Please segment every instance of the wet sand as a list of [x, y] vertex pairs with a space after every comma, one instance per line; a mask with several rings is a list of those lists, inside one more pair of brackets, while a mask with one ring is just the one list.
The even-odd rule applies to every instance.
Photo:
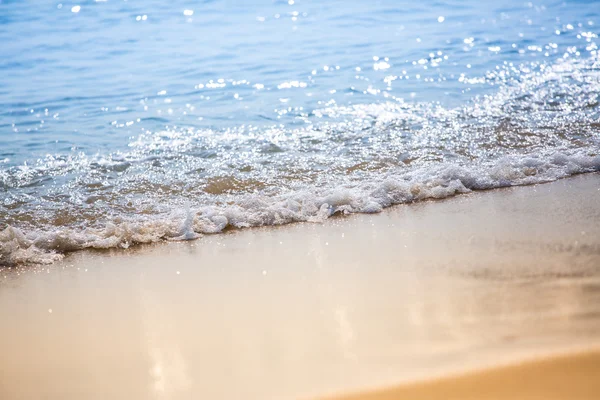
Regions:
[[[232, 232], [183, 243], [175, 242], [121, 251], [75, 253], [60, 263], [45, 267], [0, 270], [0, 398], [5, 399], [300, 399], [318, 398], [446, 376], [558, 353], [591, 349], [600, 344], [600, 174], [589, 174], [544, 185], [474, 193], [442, 201], [399, 206], [377, 215], [360, 215], [332, 219], [323, 224], [307, 224]], [[573, 380], [555, 381], [550, 370], [537, 369], [537, 376], [568, 389], [589, 367], [562, 369]], [[521, 369], [503, 375], [521, 376]]]

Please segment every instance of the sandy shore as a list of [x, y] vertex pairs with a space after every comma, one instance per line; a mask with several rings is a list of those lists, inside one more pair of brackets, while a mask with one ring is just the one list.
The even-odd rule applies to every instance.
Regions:
[[[600, 174], [590, 174], [543, 185], [475, 193], [443, 201], [399, 206], [377, 215], [358, 215], [330, 220], [323, 224], [307, 224], [232, 232], [183, 243], [176, 242], [121, 251], [75, 253], [55, 266], [0, 270], [0, 399], [280, 399], [317, 398], [456, 374], [562, 352], [594, 348], [600, 341]], [[554, 367], [530, 367], [533, 381], [547, 378], [564, 389], [577, 384], [587, 372], [597, 371], [597, 354], [591, 358], [570, 358], [580, 367], [564, 366], [571, 361], [557, 361]], [[500, 371], [497, 379], [483, 371], [477, 391], [501, 387], [506, 376], [528, 376], [520, 368]], [[455, 383], [456, 390], [468, 390], [472, 383]], [[561, 368], [565, 381], [552, 378]]]
[[385, 400], [400, 399], [423, 400], [447, 399], [466, 400], [506, 400], [510, 399], [531, 400], [537, 399], [552, 400], [570, 399], [575, 400], [598, 400], [600, 389], [600, 350], [595, 350], [520, 363], [510, 366], [496, 368], [459, 376], [427, 381], [376, 391], [339, 397], [331, 400]]

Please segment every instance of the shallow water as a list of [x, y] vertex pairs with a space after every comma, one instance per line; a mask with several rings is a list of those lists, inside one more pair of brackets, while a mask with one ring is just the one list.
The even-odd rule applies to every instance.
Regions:
[[60, 252], [85, 248], [121, 247], [168, 238], [189, 239], [228, 228], [322, 220], [335, 213], [376, 212], [392, 204], [444, 197], [479, 189], [544, 182], [577, 173], [600, 170], [600, 64], [598, 50], [599, 3], [579, 1], [532, 3], [517, 1], [370, 2], [348, 1], [143, 1], [26, 2], [0, 0], [0, 230], [0, 264], [54, 261]]

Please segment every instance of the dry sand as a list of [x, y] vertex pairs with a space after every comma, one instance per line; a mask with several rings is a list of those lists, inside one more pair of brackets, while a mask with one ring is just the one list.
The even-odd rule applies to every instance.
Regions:
[[515, 365], [490, 369], [460, 376], [432, 380], [376, 391], [339, 397], [331, 400], [392, 400], [399, 399], [422, 400], [507, 400], [511, 399], [528, 400], [598, 400], [600, 392], [600, 350], [572, 354], [521, 363]]
[[[0, 270], [0, 399], [284, 399], [315, 398], [438, 377], [561, 352], [592, 348], [600, 343], [600, 174], [590, 174], [545, 185], [475, 193], [443, 201], [399, 206], [377, 215], [360, 215], [332, 219], [323, 224], [307, 224], [233, 232], [184, 243], [173, 243], [105, 253], [80, 252], [50, 267]], [[558, 363], [555, 369], [531, 368], [532, 379], [568, 389], [587, 371], [597, 371], [597, 356], [589, 362], [577, 358], [580, 369]], [[491, 378], [483, 372], [472, 393], [486, 392], [485, 398], [502, 385], [492, 381], [513, 375], [516, 383], [524, 370], [516, 369]], [[469, 391], [472, 383], [454, 386]], [[553, 379], [555, 373], [566, 376], [564, 381]]]

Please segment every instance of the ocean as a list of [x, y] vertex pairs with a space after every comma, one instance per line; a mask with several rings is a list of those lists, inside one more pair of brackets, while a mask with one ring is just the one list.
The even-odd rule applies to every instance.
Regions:
[[600, 1], [375, 1], [159, 0], [53, 1], [0, 0], [0, 265], [51, 263], [73, 250], [117, 248], [163, 240], [187, 240], [232, 229], [300, 222], [319, 222], [338, 214], [378, 212], [391, 205], [452, 196], [477, 190], [547, 182], [576, 174], [600, 170], [600, 54], [597, 46], [600, 23]]

